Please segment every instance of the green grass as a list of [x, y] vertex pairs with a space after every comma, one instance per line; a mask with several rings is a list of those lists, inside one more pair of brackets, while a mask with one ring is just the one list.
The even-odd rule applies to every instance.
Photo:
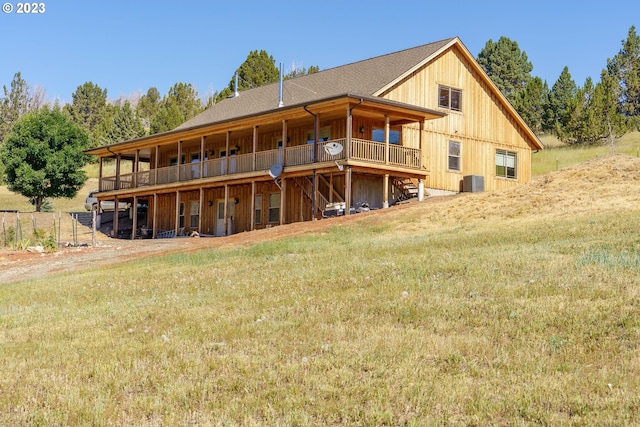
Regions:
[[640, 298], [637, 254], [640, 250], [637, 221], [640, 210], [621, 212], [614, 218], [599, 214], [555, 221], [478, 220], [462, 225], [443, 219], [429, 222], [418, 231], [406, 232], [406, 224], [425, 224], [421, 209], [384, 222], [374, 215], [352, 226], [337, 226], [321, 234], [261, 243], [247, 248], [174, 254], [82, 273], [0, 286], [0, 424], [7, 425], [491, 425], [633, 425], [640, 410]]
[[[571, 146], [566, 146], [553, 137], [543, 137], [541, 139], [546, 148], [536, 153], [532, 153], [532, 173], [534, 176], [543, 174], [577, 164], [594, 158], [606, 156], [612, 153], [611, 146], [607, 144], [603, 145]], [[619, 140], [615, 142], [614, 147], [615, 153], [620, 154], [621, 153], [640, 157], [640, 132], [632, 132], [625, 135]]]

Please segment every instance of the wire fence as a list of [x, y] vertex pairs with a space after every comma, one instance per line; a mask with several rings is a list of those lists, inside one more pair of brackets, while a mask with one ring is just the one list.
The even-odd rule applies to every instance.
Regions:
[[67, 246], [96, 245], [95, 212], [91, 218], [83, 217], [82, 224], [78, 213], [40, 213], [36, 214], [22, 213], [15, 211], [5, 211], [0, 214], [0, 247], [18, 250], [25, 250], [35, 247], [42, 251], [52, 252], [61, 247]]

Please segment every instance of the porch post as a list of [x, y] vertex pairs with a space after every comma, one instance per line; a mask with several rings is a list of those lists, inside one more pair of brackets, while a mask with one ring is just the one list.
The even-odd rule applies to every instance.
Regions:
[[177, 182], [181, 181], [181, 168], [182, 162], [181, 164], [182, 156], [182, 149], [183, 141], [180, 140], [178, 143], [178, 147], [177, 164]]
[[288, 121], [283, 119], [282, 124], [282, 145], [281, 160], [281, 164], [284, 166], [286, 163], [286, 154], [287, 142], [288, 134], [287, 136], [288, 128]]
[[286, 202], [286, 190], [287, 180], [286, 178], [282, 178], [281, 183], [281, 187], [280, 208], [280, 216], [279, 221], [280, 225], [284, 225], [286, 220], [285, 210]]
[[116, 157], [116, 175], [115, 179], [114, 188], [116, 190], [118, 190], [120, 186], [120, 169], [121, 163], [120, 165], [121, 159], [121, 154], [117, 154]]
[[250, 219], [250, 231], [253, 231], [255, 228], [255, 208], [256, 184], [255, 180], [252, 180], [251, 185], [251, 198]]
[[132, 182], [133, 188], [137, 188], [137, 182], [139, 167], [139, 157], [140, 151], [138, 148], [135, 153], [135, 160], [133, 165], [132, 166], [133, 177]]
[[[203, 171], [204, 173], [204, 159], [205, 157], [204, 150], [206, 136], [202, 136], [201, 138], [200, 157], [200, 169], [199, 174], [200, 178], [204, 178]], [[202, 205], [202, 201], [201, 199], [201, 203]]]
[[424, 181], [423, 179], [419, 179], [418, 182], [418, 201], [423, 201], [424, 199]]
[[389, 206], [389, 174], [385, 174], [384, 176], [383, 183], [383, 208], [388, 208]]
[[[229, 170], [229, 158], [230, 152], [229, 154], [230, 142], [230, 137], [231, 131], [228, 131], [226, 135], [225, 161], [224, 174], [228, 176]], [[225, 210], [226, 208], [226, 201], [225, 203]], [[225, 212], [225, 219], [226, 217], [226, 210]], [[226, 226], [226, 219], [225, 221], [225, 228]], [[226, 227], [225, 229], [225, 234], [226, 232]]]
[[133, 203], [131, 208], [132, 210], [132, 227], [131, 240], [135, 239], [136, 235], [137, 225], [137, 213], [138, 197], [137, 195], [133, 197]]
[[118, 195], [114, 196], [114, 200], [113, 223], [112, 237], [116, 237], [117, 239], [118, 233], [119, 206]]
[[311, 202], [312, 210], [312, 221], [316, 221], [317, 211], [317, 193], [318, 183], [317, 176], [317, 172], [314, 168], [313, 172], [312, 183], [312, 198]]
[[352, 170], [351, 166], [347, 166], [345, 176], [345, 215], [350, 215], [350, 210], [352, 199]]
[[419, 139], [418, 144], [420, 151], [420, 163], [419, 167], [421, 168], [424, 163], [423, 160], [423, 142], [424, 124], [424, 120], [421, 120], [419, 124]]
[[152, 229], [152, 237], [154, 240], [157, 236], [157, 213], [158, 209], [157, 204], [158, 206], [157, 198], [158, 200], [158, 194], [154, 192], [152, 201], [153, 205], [153, 211], [152, 222], [153, 220]]
[[225, 184], [224, 206], [223, 225], [224, 229], [223, 232], [223, 236], [229, 235], [227, 234], [228, 228], [228, 215], [229, 193], [229, 188], [228, 184]]
[[348, 161], [351, 157], [352, 136], [353, 132], [352, 128], [353, 124], [352, 112], [351, 108], [347, 108], [346, 131], [346, 135], [345, 160]]
[[202, 234], [203, 226], [203, 216], [204, 190], [201, 186], [200, 188], [199, 203], [199, 212], [198, 229], [198, 233]]
[[390, 131], [390, 119], [389, 115], [385, 115], [385, 127], [384, 131], [385, 153], [385, 164], [389, 164], [390, 152], [389, 154], [390, 145], [389, 147]]
[[99, 160], [99, 172], [98, 170], [99, 176], [98, 191], [102, 191], [103, 187], [102, 183], [103, 177], [103, 157], [100, 157]]
[[[154, 185], [158, 184], [158, 177], [159, 157], [159, 145], [156, 145], [155, 150], [155, 162], [154, 181]], [[155, 239], [155, 234], [154, 237]]]
[[176, 190], [176, 203], [175, 224], [175, 235], [178, 236], [179, 229], [180, 223], [179, 225], [180, 213], [180, 192]]
[[258, 137], [258, 126], [254, 126], [253, 131], [253, 138], [252, 159], [252, 171], [256, 171], [257, 152], [256, 154], [257, 147]]

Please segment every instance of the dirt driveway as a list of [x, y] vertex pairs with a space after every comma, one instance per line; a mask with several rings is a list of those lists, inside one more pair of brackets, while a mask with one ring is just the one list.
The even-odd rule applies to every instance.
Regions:
[[[114, 239], [97, 232], [97, 245], [91, 246], [92, 239], [91, 230], [80, 225], [77, 238], [78, 246], [63, 246], [53, 253], [36, 253], [0, 248], [0, 284], [41, 278], [54, 274], [86, 270], [94, 266], [104, 266], [161, 254], [167, 254], [177, 252], [192, 252], [207, 248], [238, 247], [247, 246], [263, 241], [320, 231], [336, 225], [355, 221], [368, 215], [383, 215], [418, 205], [414, 203], [410, 203], [381, 211], [376, 211], [343, 217], [324, 219], [312, 222], [297, 223], [241, 233], [226, 237], [208, 238], [191, 237], [164, 239], [134, 240]], [[40, 214], [42, 218], [37, 218], [38, 228], [48, 229], [47, 219], [52, 214]], [[61, 236], [71, 236], [71, 221], [68, 225], [63, 222]]]

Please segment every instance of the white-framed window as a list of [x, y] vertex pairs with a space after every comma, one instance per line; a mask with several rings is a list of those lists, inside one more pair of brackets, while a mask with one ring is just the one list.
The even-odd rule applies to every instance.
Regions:
[[255, 199], [255, 224], [261, 224], [262, 214], [262, 195], [260, 194], [256, 194]]
[[512, 179], [517, 179], [517, 154], [518, 153], [500, 149], [496, 149], [496, 177], [502, 177]]
[[269, 223], [276, 223], [280, 221], [280, 193], [269, 193], [269, 202], [268, 219]]
[[460, 172], [461, 170], [461, 143], [456, 141], [449, 141], [448, 148], [448, 170]]
[[442, 85], [439, 85], [438, 92], [438, 107], [449, 109], [455, 111], [461, 111], [462, 103], [462, 92], [461, 90]]

